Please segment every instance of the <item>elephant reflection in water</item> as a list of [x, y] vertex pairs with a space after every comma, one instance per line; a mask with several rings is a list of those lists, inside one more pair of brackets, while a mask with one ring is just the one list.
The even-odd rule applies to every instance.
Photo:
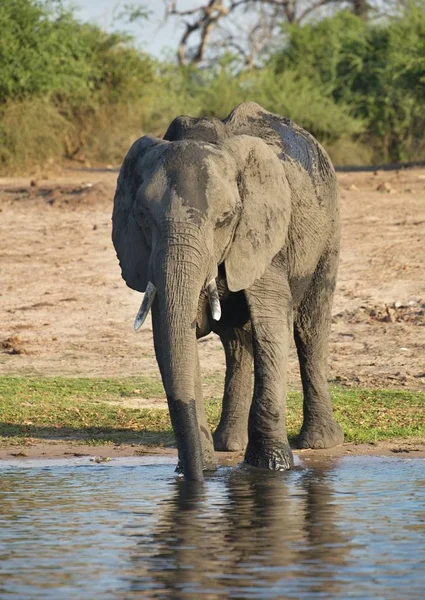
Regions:
[[[249, 590], [251, 598], [258, 591], [275, 589], [279, 597], [299, 592], [328, 594], [340, 591], [339, 570], [347, 561], [350, 550], [347, 537], [338, 526], [338, 506], [333, 500], [333, 492], [328, 467], [293, 473], [291, 481], [286, 481], [281, 474], [268, 474], [264, 476], [243, 469], [234, 471], [213, 480], [214, 498], [209, 497], [208, 489], [187, 481], [175, 481], [174, 495], [165, 501], [159, 509], [160, 517], [154, 535], [154, 546], [144, 547], [141, 540], [134, 549], [131, 588], [132, 593], [146, 589], [145, 585], [148, 580], [155, 591], [154, 597], [182, 599], [200, 597], [212, 600], [225, 598], [230, 590]], [[159, 550], [152, 556], [153, 547]]]

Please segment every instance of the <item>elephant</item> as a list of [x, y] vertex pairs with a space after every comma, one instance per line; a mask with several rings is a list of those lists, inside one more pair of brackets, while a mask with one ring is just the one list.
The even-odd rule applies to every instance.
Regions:
[[[338, 189], [335, 172], [328, 155], [312, 135], [288, 119], [272, 114], [253, 101], [239, 104], [226, 118], [179, 116], [172, 121], [162, 139], [147, 135], [132, 143], [120, 169], [114, 201], [112, 237], [124, 281], [132, 289], [145, 293], [134, 327], [138, 329], [151, 308], [155, 354], [163, 382], [179, 455], [178, 467], [187, 479], [203, 481], [203, 472], [215, 468], [214, 445], [216, 450], [245, 450], [244, 460], [251, 466], [273, 470], [287, 470], [293, 466], [293, 455], [287, 439], [285, 411], [288, 349], [292, 333], [297, 347], [303, 391], [303, 423], [297, 441], [300, 448], [325, 448], [343, 443], [343, 431], [334, 419], [327, 379], [328, 338], [339, 256], [340, 230]], [[205, 417], [196, 340], [212, 331], [219, 334], [226, 356], [226, 376], [221, 419], [213, 439]]]

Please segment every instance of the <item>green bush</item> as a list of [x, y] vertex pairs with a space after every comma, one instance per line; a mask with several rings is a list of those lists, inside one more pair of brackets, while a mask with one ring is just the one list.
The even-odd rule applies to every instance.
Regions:
[[131, 140], [141, 134], [142, 108], [147, 91], [154, 81], [155, 61], [134, 48], [128, 36], [107, 33], [95, 26], [79, 23], [60, 0], [4, 0], [0, 5], [0, 138], [2, 148], [0, 152], [0, 168], [5, 171], [41, 164], [48, 158], [90, 159], [107, 162], [120, 161]]
[[92, 65], [88, 57], [83, 37], [78, 34], [80, 26], [69, 11], [65, 9], [59, 0], [2, 0], [0, 7], [0, 102], [10, 99], [19, 99], [55, 92], [87, 95], [90, 91], [90, 80]]
[[36, 165], [41, 165], [62, 155], [66, 144], [67, 137], [72, 134], [72, 126], [48, 100], [37, 98], [18, 101], [9, 101], [0, 106], [0, 168], [10, 173]]
[[424, 136], [425, 116], [425, 15], [423, 3], [412, 3], [401, 18], [386, 22], [370, 23], [347, 12], [342, 12], [330, 18], [300, 27], [290, 27], [286, 33], [286, 46], [275, 57], [275, 73], [279, 75], [289, 69], [304, 75], [323, 89], [325, 94], [340, 106], [347, 106], [353, 116], [365, 124], [365, 137], [374, 149], [374, 160], [389, 161], [411, 160], [417, 158], [416, 153]]
[[291, 118], [314, 134], [328, 149], [334, 161], [340, 164], [425, 159], [425, 5], [423, 1], [412, 2], [399, 18], [387, 21], [369, 22], [343, 10], [331, 18], [283, 30], [280, 49], [271, 56], [259, 70], [242, 70], [230, 54], [208, 69], [178, 67], [170, 62], [156, 60], [137, 49], [129, 37], [120, 33], [109, 34], [96, 26], [80, 23], [61, 0], [1, 0], [0, 8], [0, 171], [9, 172], [42, 164], [47, 160], [69, 159], [102, 163], [120, 163], [131, 142], [144, 133], [162, 136], [171, 120], [179, 114], [226, 116], [237, 104], [252, 99], [271, 111]]

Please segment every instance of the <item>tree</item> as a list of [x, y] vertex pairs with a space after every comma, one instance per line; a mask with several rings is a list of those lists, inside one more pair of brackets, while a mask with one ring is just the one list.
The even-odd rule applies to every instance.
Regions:
[[106, 89], [110, 98], [114, 95], [132, 94], [135, 81], [144, 81], [152, 76], [152, 60], [131, 45], [131, 38], [121, 33], [108, 33], [94, 25], [80, 23], [71, 11], [66, 8], [61, 0], [3, 0], [0, 4], [0, 101], [46, 95], [89, 100]]
[[365, 124], [369, 143], [373, 143], [378, 160], [397, 162], [411, 158], [413, 149], [423, 143], [423, 134], [425, 127], [425, 17], [422, 3], [412, 3], [409, 9], [400, 17], [385, 21], [369, 22], [363, 18], [346, 12], [340, 12], [333, 17], [298, 27], [288, 27], [286, 45], [272, 58], [276, 79], [288, 71], [299, 73], [322, 88], [324, 94], [340, 106], [344, 105], [350, 107], [352, 115]]
[[353, 8], [352, 7], [353, 13], [357, 16], [362, 16], [360, 17], [366, 16], [370, 8], [369, 3], [365, 0], [353, 0], [352, 4]]
[[215, 62], [220, 55], [227, 52], [237, 53], [243, 63], [252, 69], [259, 63], [261, 56], [269, 54], [274, 47], [274, 40], [279, 36], [283, 24], [300, 25], [318, 17], [329, 16], [340, 10], [345, 10], [363, 18], [375, 15], [389, 15], [408, 6], [410, 0], [200, 0], [194, 8], [184, 10], [179, 8], [179, 0], [165, 0], [167, 18], [176, 19], [184, 23], [185, 29], [178, 44], [177, 57], [178, 63], [182, 65], [197, 65]]
[[[165, 0], [167, 17], [182, 19], [186, 27], [178, 45], [177, 58], [180, 65], [198, 65], [206, 59], [207, 51], [213, 49], [212, 60], [223, 51], [235, 51], [242, 57], [244, 62], [252, 67], [259, 54], [267, 48], [282, 22], [294, 23], [303, 21], [307, 16], [321, 7], [332, 3], [336, 0], [318, 0], [311, 2], [300, 0], [212, 0], [201, 2], [194, 9], [184, 10], [179, 9], [177, 0]], [[237, 25], [242, 22], [243, 26]]]

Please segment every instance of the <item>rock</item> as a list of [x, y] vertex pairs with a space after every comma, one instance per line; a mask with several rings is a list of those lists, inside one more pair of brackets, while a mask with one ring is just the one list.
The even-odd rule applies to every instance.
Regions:
[[376, 191], [378, 191], [382, 193], [397, 193], [397, 191], [393, 188], [391, 186], [388, 182], [383, 182], [377, 186]]
[[386, 308], [387, 320], [386, 318], [387, 321], [392, 323], [396, 322], [397, 318], [397, 314], [395, 308], [391, 307], [392, 306], [387, 306]]
[[22, 341], [18, 336], [13, 336], [5, 339], [0, 342], [0, 352], [2, 352], [11, 355], [19, 355], [28, 353], [23, 346]]

